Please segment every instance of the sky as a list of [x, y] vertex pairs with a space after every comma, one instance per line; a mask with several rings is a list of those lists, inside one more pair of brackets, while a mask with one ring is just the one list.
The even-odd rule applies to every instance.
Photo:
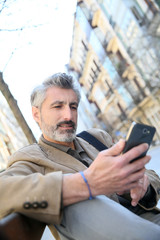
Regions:
[[[40, 134], [39, 129], [37, 125], [32, 118], [30, 103], [30, 94], [33, 88], [49, 76], [57, 72], [65, 72], [65, 65], [69, 63], [70, 49], [72, 42], [72, 36], [74, 16], [77, 0], [45, 0], [41, 1], [37, 0], [7, 0], [8, 6], [0, 14], [0, 70], [3, 74], [4, 81], [7, 83], [11, 92], [15, 98], [27, 122], [36, 136]], [[13, 31], [13, 29], [21, 28], [24, 27], [24, 29], [20, 31]]]

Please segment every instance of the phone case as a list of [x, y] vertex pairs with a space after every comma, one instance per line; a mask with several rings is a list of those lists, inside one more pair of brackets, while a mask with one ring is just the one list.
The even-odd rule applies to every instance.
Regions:
[[[126, 144], [124, 149], [123, 152], [124, 153], [131, 149], [132, 148], [139, 145], [139, 144], [146, 143], [150, 146], [151, 143], [154, 136], [156, 130], [155, 127], [143, 124], [133, 122], [129, 131], [126, 138]], [[137, 158], [131, 161], [134, 161], [141, 157], [145, 156], [148, 150], [147, 150]]]

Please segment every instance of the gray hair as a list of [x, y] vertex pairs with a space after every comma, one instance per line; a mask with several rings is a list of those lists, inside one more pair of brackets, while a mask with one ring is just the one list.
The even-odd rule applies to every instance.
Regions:
[[78, 102], [79, 103], [81, 97], [79, 87], [78, 89], [78, 84], [76, 84], [72, 76], [65, 73], [57, 73], [51, 76], [43, 82], [41, 82], [43, 83], [32, 90], [30, 101], [31, 101], [31, 105], [36, 107], [41, 108], [42, 104], [44, 101], [46, 97], [46, 92], [49, 88], [53, 87], [57, 87], [65, 89], [71, 89], [75, 92], [77, 96]]

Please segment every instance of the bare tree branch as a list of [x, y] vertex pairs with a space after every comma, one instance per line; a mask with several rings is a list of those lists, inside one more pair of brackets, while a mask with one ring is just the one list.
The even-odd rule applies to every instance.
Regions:
[[1, 71], [0, 74], [0, 90], [8, 103], [19, 125], [22, 129], [25, 135], [28, 140], [28, 142], [32, 144], [32, 143], [36, 142], [36, 140], [32, 132], [23, 116], [17, 104], [17, 102], [11, 93], [9, 89], [7, 84], [5, 83], [3, 79], [3, 75]]
[[7, 0], [2, 1], [0, 3], [1, 5], [0, 14], [6, 6], [6, 4]]
[[37, 28], [43, 26], [43, 24], [36, 24], [38, 25], [27, 26], [23, 26], [19, 28], [11, 29], [6, 28], [8, 29], [0, 29], [0, 31], [7, 32], [5, 31], [9, 32], [20, 31], [26, 30], [24, 29]]

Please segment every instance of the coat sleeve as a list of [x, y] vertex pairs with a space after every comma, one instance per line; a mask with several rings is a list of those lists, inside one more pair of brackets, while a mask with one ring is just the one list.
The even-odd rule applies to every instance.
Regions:
[[[45, 175], [43, 174], [44, 170], [43, 166], [38, 165], [33, 162], [23, 161], [17, 161], [10, 166], [10, 167], [0, 174], [0, 203], [0, 216], [1, 218], [13, 212], [18, 212], [30, 217], [49, 224], [54, 224], [60, 223], [61, 219], [61, 203], [62, 181], [62, 172], [60, 171], [52, 172]], [[16, 156], [18, 159], [18, 152]], [[25, 160], [25, 153], [23, 157]]]
[[160, 180], [159, 176], [154, 172], [156, 171], [150, 170], [146, 170], [145, 174], [148, 176], [151, 187], [151, 193], [149, 197], [147, 196], [142, 199], [143, 200], [139, 202], [139, 204], [140, 206], [147, 210], [151, 210], [155, 208], [160, 198]]

